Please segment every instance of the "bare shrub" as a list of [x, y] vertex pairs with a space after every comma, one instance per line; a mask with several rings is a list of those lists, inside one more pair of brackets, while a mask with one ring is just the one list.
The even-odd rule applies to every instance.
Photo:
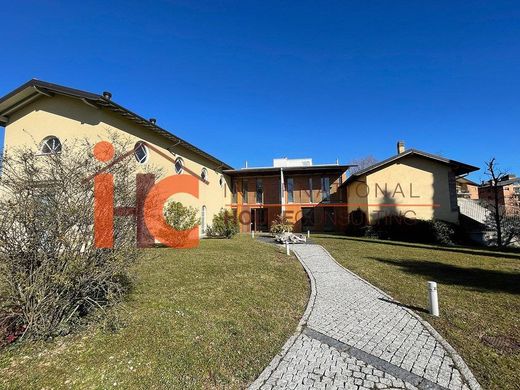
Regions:
[[[64, 143], [62, 153], [41, 155], [29, 147], [5, 151], [0, 186], [0, 287], [0, 323], [8, 333], [23, 330], [22, 336], [37, 338], [67, 333], [77, 324], [83, 322], [94, 309], [101, 310], [119, 301], [130, 286], [128, 268], [137, 256], [135, 241], [135, 220], [128, 217], [116, 217], [114, 231], [114, 249], [96, 249], [94, 245], [94, 229], [93, 222], [94, 196], [93, 175], [108, 164], [96, 160], [93, 155], [93, 144], [85, 140]], [[104, 171], [114, 175], [115, 205], [135, 206], [135, 182], [137, 166], [131, 154]], [[134, 148], [128, 141], [112, 136], [111, 141], [115, 148], [115, 159]]]

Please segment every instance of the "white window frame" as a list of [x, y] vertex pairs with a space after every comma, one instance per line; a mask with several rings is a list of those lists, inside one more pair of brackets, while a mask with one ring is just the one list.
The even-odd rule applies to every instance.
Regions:
[[[181, 157], [177, 157], [174, 164], [174, 170], [176, 174], [182, 174], [184, 170], [184, 161]], [[177, 168], [177, 164], [179, 161], [181, 165], [181, 169], [179, 171]]]
[[[148, 148], [144, 142], [142, 141], [138, 141], [134, 146], [134, 157], [137, 162], [137, 163], [141, 164], [141, 165], [146, 163], [148, 161], [149, 157], [149, 152]], [[142, 148], [145, 152], [145, 156], [144, 160], [141, 161], [137, 158], [136, 151], [139, 147], [143, 147]]]
[[207, 208], [204, 204], [201, 209], [201, 230], [202, 234], [206, 234], [207, 226]]
[[[62, 153], [63, 145], [61, 141], [58, 137], [53, 135], [50, 135], [46, 137], [41, 141], [39, 152], [42, 155], [49, 155], [58, 154]], [[48, 146], [47, 142], [51, 140], [55, 139], [58, 141], [59, 145], [59, 150], [52, 150], [49, 152], [44, 152], [43, 150], [44, 146], [46, 146], [50, 148], [48, 149], [53, 149]]]
[[204, 181], [209, 181], [207, 180], [208, 178], [208, 172], [207, 168], [203, 167], [201, 171], [201, 179]]
[[330, 203], [331, 198], [330, 191], [330, 178], [326, 176], [321, 178], [322, 194], [322, 202], [325, 203]]

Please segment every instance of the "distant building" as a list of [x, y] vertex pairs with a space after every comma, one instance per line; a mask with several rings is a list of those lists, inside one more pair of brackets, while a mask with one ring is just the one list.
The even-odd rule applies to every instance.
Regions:
[[[505, 207], [506, 214], [516, 214], [520, 213], [520, 178], [513, 174], [510, 174], [505, 176], [502, 180], [497, 183], [499, 199], [499, 204]], [[486, 181], [479, 188], [479, 197], [482, 201], [493, 203], [495, 198], [492, 181]]]
[[479, 200], [479, 193], [478, 184], [470, 180], [465, 177], [458, 177], [456, 180], [457, 197], [466, 199]]

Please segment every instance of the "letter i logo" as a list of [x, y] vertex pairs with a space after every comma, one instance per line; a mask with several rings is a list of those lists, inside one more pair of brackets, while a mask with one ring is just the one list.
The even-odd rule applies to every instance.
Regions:
[[[100, 173], [95, 175], [94, 180], [94, 239], [96, 248], [113, 248], [114, 210], [114, 190], [113, 175], [109, 173]], [[105, 140], [96, 144], [93, 151], [96, 159], [102, 162], [108, 162], [113, 158], [115, 153], [113, 145]]]

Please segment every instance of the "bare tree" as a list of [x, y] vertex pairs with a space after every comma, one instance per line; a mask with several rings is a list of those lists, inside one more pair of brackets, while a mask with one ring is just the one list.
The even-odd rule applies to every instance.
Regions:
[[114, 176], [115, 204], [125, 206], [135, 206], [135, 184], [137, 165], [133, 158], [133, 143], [114, 137], [110, 140], [115, 148], [115, 160], [130, 151], [130, 158], [122, 159], [108, 168], [106, 164], [96, 160], [93, 155], [93, 144], [85, 140], [65, 143], [61, 152], [43, 155], [28, 147], [6, 151], [0, 183], [0, 320], [0, 343], [14, 334], [18, 336], [45, 337], [69, 332], [72, 326], [83, 321], [93, 309], [99, 309], [117, 302], [129, 287], [128, 267], [137, 257], [135, 242], [135, 220], [127, 217], [116, 218], [114, 232], [114, 249], [97, 249], [94, 244], [94, 194], [93, 175], [103, 169]]
[[491, 201], [486, 202], [486, 206], [490, 212], [488, 219], [487, 224], [492, 230], [496, 232], [496, 243], [499, 248], [517, 241], [520, 234], [520, 221], [518, 215], [509, 215], [503, 196], [503, 191], [501, 183], [509, 174], [500, 170], [497, 166], [496, 158], [492, 158], [490, 161], [486, 162], [486, 170], [485, 174], [490, 178], [489, 183], [489, 188], [491, 189], [492, 197]]
[[370, 155], [364, 157], [356, 159], [351, 160], [349, 164], [354, 165], [356, 165], [354, 167], [350, 168], [351, 173], [356, 173], [377, 163], [378, 161], [374, 156]]

